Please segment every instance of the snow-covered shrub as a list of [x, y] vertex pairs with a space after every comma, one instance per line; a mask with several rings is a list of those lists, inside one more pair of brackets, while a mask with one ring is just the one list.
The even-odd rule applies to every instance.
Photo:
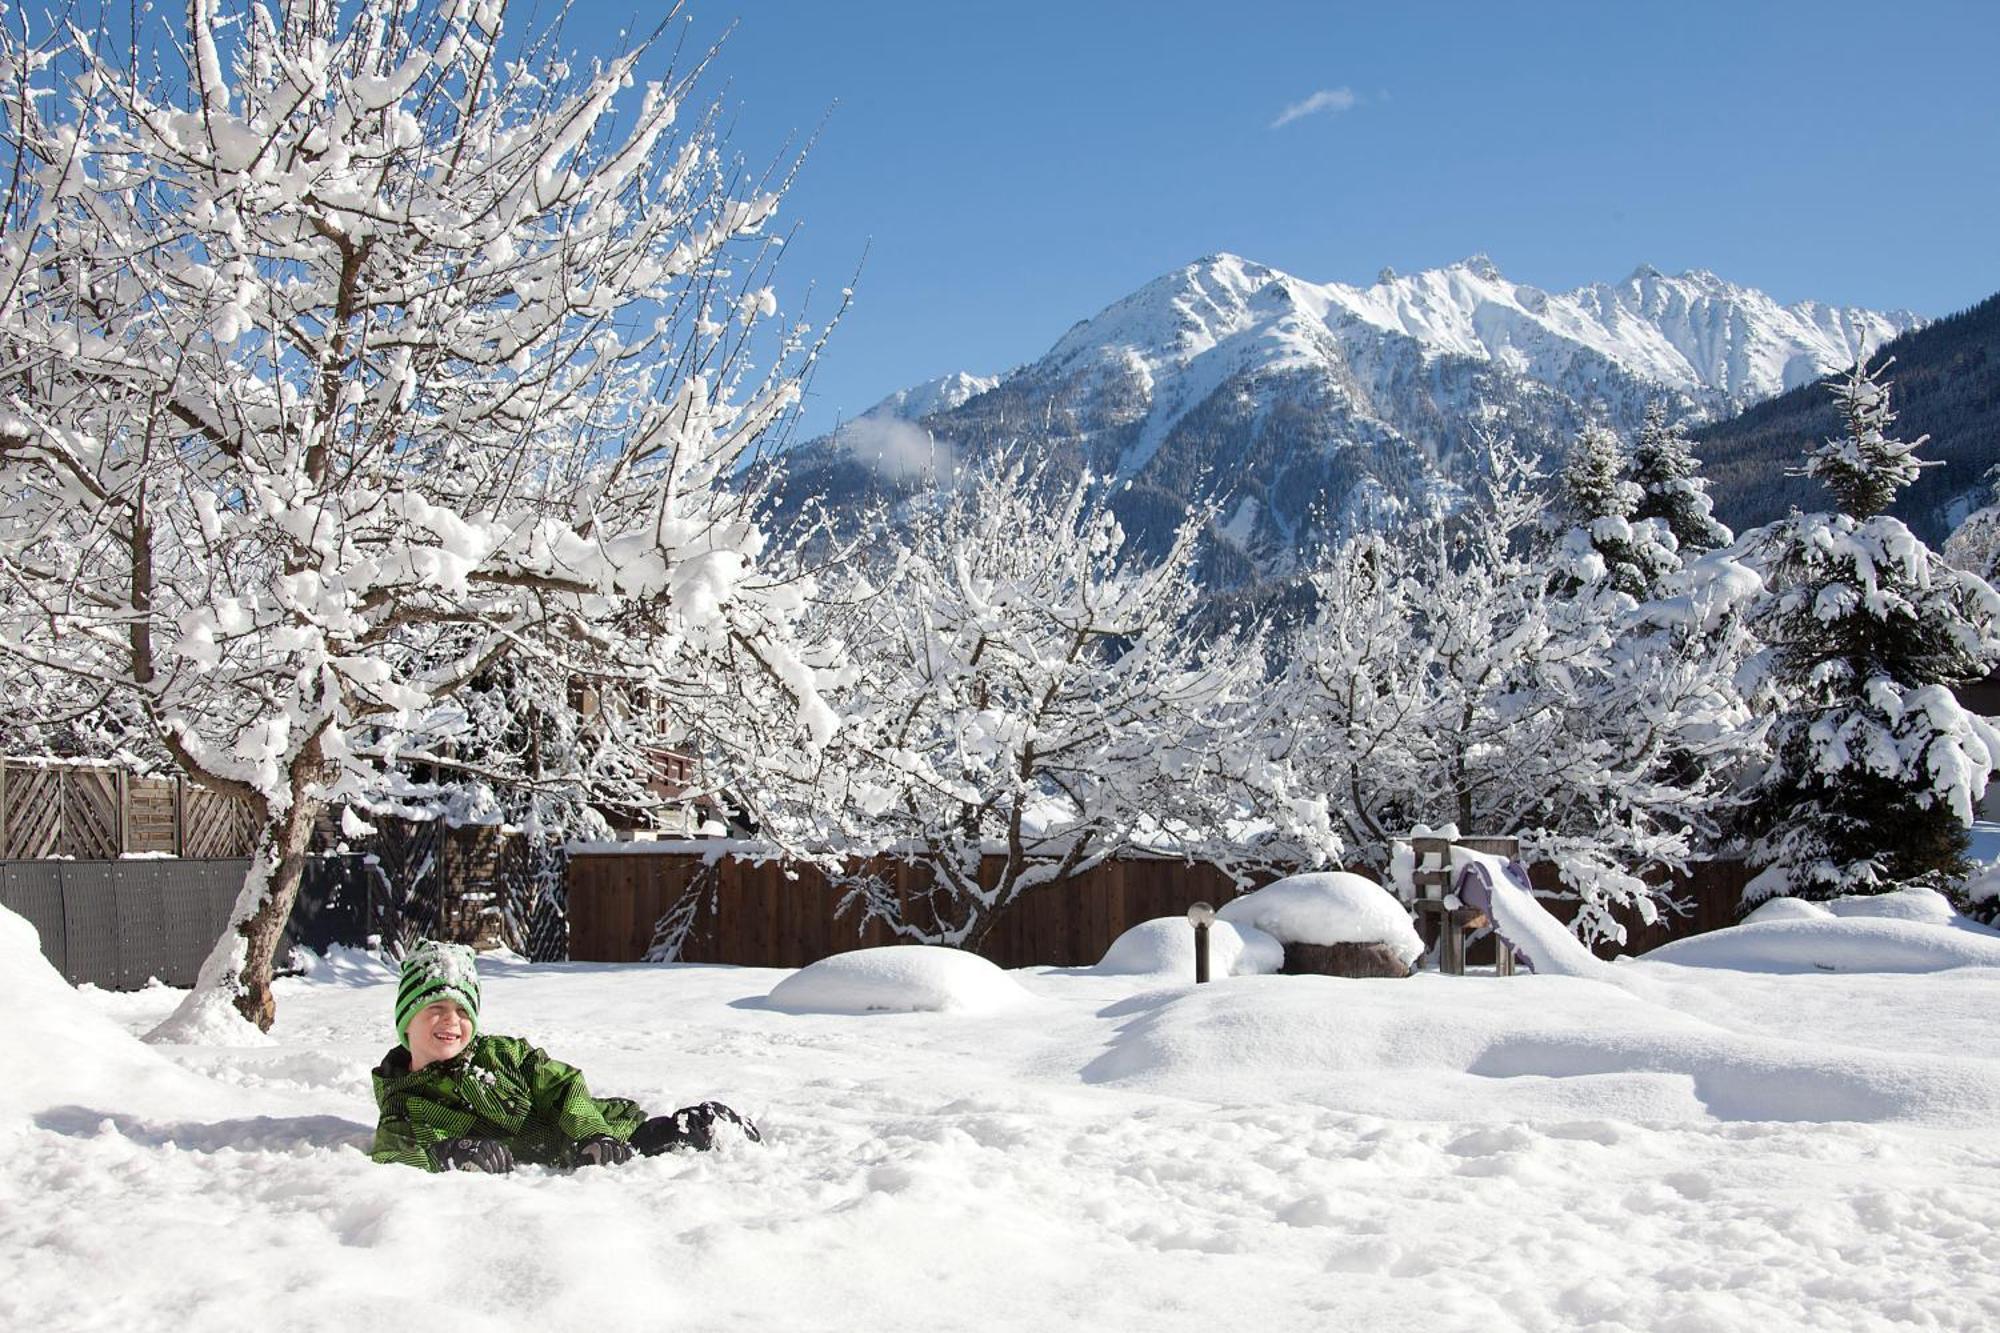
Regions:
[[[1235, 868], [1321, 864], [1339, 851], [1316, 780], [1273, 758], [1257, 721], [1266, 696], [1262, 639], [1253, 633], [1202, 636], [1193, 622], [1202, 594], [1192, 575], [1206, 514], [1189, 513], [1164, 554], [1134, 550], [1112, 512], [1104, 484], [1087, 475], [1068, 480], [1007, 457], [964, 475], [873, 536], [874, 556], [823, 598], [822, 630], [849, 663], [830, 696], [845, 721], [834, 745], [762, 796], [767, 823], [795, 845], [898, 858], [925, 871], [931, 891], [911, 896], [881, 875], [851, 880], [848, 903], [910, 940], [974, 948], [1021, 894], [1058, 888], [1121, 850], [1144, 848]], [[981, 873], [988, 853], [999, 858], [998, 873]]]
[[1651, 865], [1681, 866], [1710, 847], [1737, 762], [1758, 737], [1732, 679], [1745, 642], [1715, 592], [1755, 577], [1711, 560], [1662, 577], [1657, 596], [1642, 604], [1549, 546], [1539, 476], [1510, 446], [1495, 444], [1489, 485], [1457, 514], [1393, 538], [1369, 535], [1327, 553], [1312, 575], [1320, 609], [1283, 644], [1289, 660], [1267, 724], [1282, 761], [1320, 776], [1352, 859], [1386, 866], [1395, 840], [1420, 823], [1519, 835], [1527, 855], [1556, 863], [1566, 885], [1585, 899], [1576, 927], [1588, 937], [1623, 935], [1612, 910], [1627, 906], [1649, 920], [1659, 890], [1640, 876]]

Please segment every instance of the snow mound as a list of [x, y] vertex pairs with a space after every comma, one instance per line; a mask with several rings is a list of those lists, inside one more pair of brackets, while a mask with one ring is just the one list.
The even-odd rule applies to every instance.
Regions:
[[1972, 924], [1958, 914], [1945, 894], [1926, 888], [1907, 888], [1888, 893], [1842, 897], [1826, 902], [1824, 907], [1836, 917], [1896, 919], [1946, 926], [1968, 926]]
[[1402, 962], [1413, 963], [1424, 954], [1424, 947], [1401, 903], [1386, 889], [1360, 875], [1347, 872], [1319, 872], [1288, 877], [1227, 903], [1218, 912], [1218, 919], [1237, 926], [1249, 925], [1285, 944], [1333, 945], [1347, 943], [1381, 943], [1394, 948]]
[[[1194, 928], [1184, 915], [1154, 918], [1129, 928], [1114, 941], [1094, 970], [1097, 974], [1167, 976], [1190, 983], [1194, 981]], [[1275, 973], [1283, 967], [1283, 944], [1255, 926], [1218, 920], [1210, 929], [1211, 976], [1247, 975]]]
[[858, 950], [835, 955], [800, 969], [773, 987], [766, 1000], [770, 1007], [796, 1013], [857, 1014], [871, 1012], [988, 1012], [1014, 1006], [1030, 999], [1029, 994], [1000, 968], [976, 954], [938, 946], [904, 945]]
[[1824, 904], [1787, 896], [1780, 896], [1769, 899], [1745, 916], [1740, 925], [1781, 921], [1822, 921], [1832, 919], [1832, 914]]
[[1962, 967], [2000, 967], [2000, 934], [1970, 925], [1962, 928], [1925, 921], [1871, 916], [1839, 917], [1826, 910], [1819, 916], [1766, 916], [1770, 905], [1756, 913], [1758, 920], [1670, 943], [1646, 953], [1643, 961], [1754, 972], [1930, 972]]
[[1617, 986], [1569, 977], [1444, 977], [1420, 972], [1408, 985], [1370, 990], [1366, 1005], [1330, 992], [1338, 982], [1316, 977], [1259, 978], [1137, 998], [1108, 1047], [1081, 1071], [1084, 1082], [1238, 1105], [1288, 1098], [1350, 1113], [1408, 1120], [1509, 1123], [1605, 1118], [1629, 1122], [1906, 1122], [1961, 1126], [2000, 1113], [2000, 1065], [1962, 1055], [1871, 1052], [1866, 1059], [1822, 1043], [1730, 1031], [1652, 1003]]

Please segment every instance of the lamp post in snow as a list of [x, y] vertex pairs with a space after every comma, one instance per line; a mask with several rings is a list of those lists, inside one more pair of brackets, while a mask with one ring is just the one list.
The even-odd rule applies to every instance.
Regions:
[[1210, 927], [1215, 919], [1215, 910], [1208, 902], [1197, 902], [1188, 909], [1187, 915], [1195, 933], [1195, 984], [1207, 983], [1210, 978], [1210, 958], [1209, 949]]

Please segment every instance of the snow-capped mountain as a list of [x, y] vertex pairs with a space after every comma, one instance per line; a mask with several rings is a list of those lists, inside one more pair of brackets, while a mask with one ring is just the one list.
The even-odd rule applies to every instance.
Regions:
[[[948, 377], [895, 396], [873, 411], [920, 423], [941, 452], [974, 452], [1026, 442], [1126, 483], [1124, 507], [1143, 529], [1180, 512], [1189, 498], [1207, 491], [1228, 496], [1222, 532], [1265, 570], [1281, 569], [1301, 543], [1326, 530], [1392, 522], [1411, 508], [1447, 503], [1457, 478], [1484, 456], [1482, 436], [1510, 434], [1531, 448], [1558, 449], [1592, 416], [1634, 432], [1648, 401], [1664, 394], [1689, 419], [1710, 420], [1814, 379], [1924, 321], [1917, 316], [1803, 303], [1789, 306], [1700, 270], [1671, 277], [1644, 266], [1624, 280], [1554, 294], [1508, 280], [1485, 256], [1403, 277], [1386, 270], [1371, 287], [1318, 284], [1224, 253], [1169, 273], [1072, 328], [1041, 358], [983, 389], [973, 377]], [[865, 431], [847, 443], [850, 464], [876, 435]], [[797, 462], [806, 481], [816, 469], [809, 451]], [[844, 449], [838, 439], [817, 443], [836, 455]]]
[[913, 421], [958, 407], [968, 400], [997, 386], [1001, 379], [996, 376], [979, 376], [959, 371], [892, 393], [863, 413], [862, 418], [892, 418]]

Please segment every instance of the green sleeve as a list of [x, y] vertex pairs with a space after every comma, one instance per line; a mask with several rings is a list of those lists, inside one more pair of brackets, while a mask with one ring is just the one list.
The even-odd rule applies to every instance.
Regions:
[[598, 1102], [591, 1097], [580, 1070], [550, 1057], [538, 1048], [528, 1047], [521, 1067], [528, 1085], [536, 1119], [553, 1127], [556, 1132], [572, 1144], [599, 1135], [623, 1138], [607, 1120]]
[[434, 1172], [439, 1169], [428, 1151], [431, 1146], [453, 1136], [433, 1127], [421, 1127], [409, 1117], [385, 1111], [379, 1119], [371, 1152], [372, 1159], [380, 1163], [403, 1164]]

